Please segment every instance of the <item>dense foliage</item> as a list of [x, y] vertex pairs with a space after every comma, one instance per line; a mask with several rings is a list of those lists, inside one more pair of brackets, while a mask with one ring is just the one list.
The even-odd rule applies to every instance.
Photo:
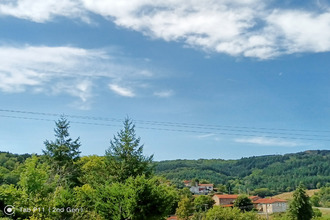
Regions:
[[262, 156], [245, 158], [238, 160], [205, 159], [193, 160], [182, 160], [162, 161], [156, 163], [156, 175], [162, 175], [169, 179], [191, 180], [196, 178], [205, 179], [212, 183], [226, 185], [226, 192], [235, 193], [242, 192], [251, 194], [251, 191], [262, 188], [267, 189], [261, 193], [266, 196], [270, 196], [280, 192], [292, 191], [302, 182], [309, 189], [320, 188], [330, 182], [330, 168], [329, 164], [330, 158], [330, 150], [316, 150], [314, 151], [307, 151], [295, 154], [277, 155]]
[[[129, 118], [125, 120], [123, 129], [110, 141], [111, 145], [107, 152], [105, 157], [96, 156], [80, 157], [80, 145], [79, 138], [73, 140], [69, 134], [69, 123], [64, 117], [56, 121], [55, 136], [55, 141], [45, 141], [46, 148], [41, 156], [33, 155], [15, 155], [7, 153], [0, 153], [0, 176], [1, 180], [0, 191], [0, 218], [10, 211], [15, 211], [10, 217], [14, 219], [86, 219], [141, 220], [145, 219], [156, 220], [163, 219], [170, 214], [174, 213], [179, 200], [178, 191], [167, 179], [155, 176], [152, 171], [152, 157], [143, 156], [143, 146], [139, 145], [140, 138], [135, 137], [134, 126]], [[16, 208], [11, 209], [7, 207], [9, 205]]]
[[0, 185], [5, 184], [16, 184], [19, 180], [20, 172], [20, 168], [24, 162], [27, 158], [31, 157], [31, 155], [27, 154], [20, 155], [7, 152], [0, 152]]
[[[8, 205], [16, 206], [15, 213], [12, 217], [16, 219], [107, 219], [121, 220], [164, 219], [170, 214], [176, 213], [180, 219], [198, 220], [219, 219], [259, 219], [258, 215], [252, 210], [251, 201], [245, 196], [240, 196], [235, 203], [234, 208], [224, 208], [217, 206], [213, 206], [214, 200], [208, 195], [193, 196], [188, 188], [184, 186], [182, 180], [192, 180], [192, 184], [201, 183], [214, 183], [219, 192], [230, 193], [244, 193], [258, 195], [262, 197], [271, 196], [279, 192], [290, 191], [295, 188], [301, 182], [309, 188], [321, 188], [310, 200], [304, 193], [304, 189], [299, 186], [294, 195], [294, 199], [290, 206], [290, 210], [282, 217], [276, 219], [311, 219], [311, 212], [316, 220], [320, 212], [311, 209], [310, 205], [330, 207], [330, 195], [330, 151], [308, 151], [295, 154], [278, 155], [244, 158], [237, 160], [222, 160], [218, 159], [206, 160], [181, 160], [153, 162], [153, 156], [143, 156], [143, 145], [140, 145], [140, 138], [136, 137], [134, 124], [127, 118], [124, 122], [124, 128], [114, 136], [104, 156], [95, 155], [80, 157], [80, 138], [72, 139], [69, 134], [69, 123], [64, 117], [56, 121], [55, 140], [51, 141], [45, 141], [45, 149], [42, 155], [18, 155], [0, 151], [0, 218], [4, 216], [3, 209]], [[299, 213], [304, 213], [305, 218], [298, 218]]]
[[234, 207], [236, 207], [242, 210], [243, 211], [251, 211], [253, 208], [253, 204], [250, 198], [249, 199], [247, 195], [241, 194], [243, 195], [237, 196], [239, 197], [235, 200], [234, 205]]
[[330, 184], [328, 184], [327, 187], [320, 187], [322, 188], [311, 197], [311, 201], [313, 205], [313, 206], [320, 207], [325, 207], [330, 208]]

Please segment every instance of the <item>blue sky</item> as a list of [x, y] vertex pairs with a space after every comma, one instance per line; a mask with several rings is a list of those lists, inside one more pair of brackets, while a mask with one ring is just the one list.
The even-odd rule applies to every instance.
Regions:
[[321, 0], [304, 2], [298, 1], [224, 0], [173, 0], [169, 1], [133, 0], [128, 1], [96, 0], [0, 0], [0, 150], [18, 153], [40, 153], [44, 149], [43, 140], [53, 140], [54, 122], [60, 114], [66, 114], [71, 122], [71, 134], [73, 138], [80, 136], [82, 155], [98, 154], [103, 155], [112, 137], [121, 127], [122, 120], [129, 115], [135, 122], [137, 133], [144, 144], [145, 155], [155, 154], [155, 160], [213, 158], [233, 159], [257, 155], [289, 153], [313, 149], [330, 149], [330, 76], [330, 2]]

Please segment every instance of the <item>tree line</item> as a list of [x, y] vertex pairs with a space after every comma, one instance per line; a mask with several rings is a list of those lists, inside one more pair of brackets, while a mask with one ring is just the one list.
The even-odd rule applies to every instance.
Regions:
[[[213, 206], [214, 202], [209, 195], [195, 197], [183, 184], [183, 180], [192, 179], [201, 183], [215, 183], [219, 192], [227, 193], [254, 194], [264, 197], [272, 195], [279, 191], [270, 181], [274, 180], [276, 184], [288, 183], [283, 179], [294, 173], [298, 180], [294, 180], [280, 189], [296, 188], [294, 184], [299, 180], [305, 180], [305, 184], [309, 187], [320, 187], [321, 191], [305, 203], [327, 206], [329, 201], [329, 187], [325, 187], [328, 178], [329, 166], [323, 166], [329, 159], [330, 151], [312, 151], [295, 154], [245, 158], [238, 160], [181, 160], [157, 162], [153, 162], [153, 155], [147, 156], [143, 155], [143, 147], [140, 143], [141, 139], [135, 134], [135, 126], [129, 117], [124, 120], [123, 127], [110, 141], [110, 145], [103, 156], [94, 155], [81, 157], [80, 152], [81, 143], [79, 137], [74, 139], [69, 135], [70, 122], [62, 116], [55, 124], [55, 139], [44, 141], [45, 148], [42, 155], [19, 155], [0, 151], [0, 217], [10, 217], [10, 219], [99, 219], [128, 220], [153, 220], [166, 219], [170, 214], [175, 214], [181, 219], [234, 219], [259, 219], [247, 196], [241, 196], [235, 203], [234, 208], [225, 208], [218, 206]], [[318, 183], [310, 185], [309, 178], [316, 178]], [[321, 168], [315, 169], [315, 164], [319, 164]], [[283, 177], [279, 177], [281, 169]]]
[[108, 219], [121, 220], [128, 219], [132, 220], [153, 219], [157, 220], [162, 219], [175, 212], [179, 197], [177, 189], [167, 179], [155, 175], [153, 171], [152, 155], [148, 156], [143, 155], [143, 147], [140, 143], [140, 138], [135, 135], [135, 126], [130, 118], [126, 118], [123, 124], [124, 128], [117, 133], [110, 141], [110, 145], [103, 157], [93, 155], [80, 158], [80, 138], [72, 139], [69, 133], [69, 122], [63, 117], [56, 122], [55, 133], [55, 141], [46, 140], [43, 155], [14, 155], [6, 153], [0, 153], [0, 179], [1, 183], [0, 190], [0, 215], [17, 219]]

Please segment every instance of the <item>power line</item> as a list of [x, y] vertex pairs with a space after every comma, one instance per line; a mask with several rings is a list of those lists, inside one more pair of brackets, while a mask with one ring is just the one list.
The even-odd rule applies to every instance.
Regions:
[[[174, 129], [155, 127], [150, 127], [136, 126], [141, 129], [153, 130], [157, 130], [175, 132], [195, 133], [214, 134], [222, 135], [235, 136], [256, 137], [260, 137], [260, 135], [252, 134], [233, 133], [223, 132], [214, 132], [204, 131], [192, 130], [178, 129]], [[262, 137], [266, 138], [283, 139], [303, 140], [316, 141], [330, 141], [330, 139], [307, 138], [301, 137], [280, 136], [279, 136], [263, 135]], [[39, 118], [26, 117], [7, 115], [0, 115], [0, 117], [12, 118], [19, 119], [31, 120], [46, 121], [53, 121], [55, 120]], [[88, 125], [105, 126], [118, 127], [119, 125], [110, 124], [98, 123], [87, 122], [75, 121], [70, 121], [70, 123], [83, 124]], [[51, 114], [57, 116], [62, 114]]]
[[[239, 131], [240, 132], [254, 132], [274, 134], [282, 134], [289, 135], [286, 133], [279, 133], [269, 132], [265, 130], [274, 131], [280, 131], [301, 132], [324, 133], [330, 133], [330, 131], [320, 130], [315, 130], [295, 129], [275, 128], [255, 127], [239, 126], [217, 125], [198, 124], [188, 123], [166, 122], [157, 121], [139, 120], [133, 120], [141, 124], [146, 124], [162, 126], [180, 127], [195, 128], [213, 130]], [[103, 117], [87, 116], [75, 115], [67, 114], [45, 113], [41, 112], [23, 111], [14, 110], [6, 109], [0, 109], [0, 112], [19, 113], [24, 114], [28, 114], [48, 116], [57, 116], [55, 117], [63, 116], [72, 118], [76, 118], [88, 120], [94, 120], [109, 121], [122, 122], [122, 119], [114, 118]], [[325, 137], [329, 137], [324, 135], [315, 135], [303, 134], [304, 135], [308, 136]], [[302, 135], [302, 134], [288, 134], [290, 135]], [[242, 130], [236, 130], [240, 128]], [[243, 129], [249, 130], [247, 131]]]

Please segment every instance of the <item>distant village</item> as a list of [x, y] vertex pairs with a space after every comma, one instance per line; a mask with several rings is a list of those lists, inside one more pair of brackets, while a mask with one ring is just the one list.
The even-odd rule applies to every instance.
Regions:
[[[225, 194], [217, 193], [217, 189], [214, 188], [214, 184], [201, 184], [197, 182], [193, 182], [189, 180], [185, 180], [184, 183], [185, 187], [189, 187], [190, 190], [193, 195], [213, 195], [212, 197], [215, 202], [215, 205], [226, 207], [233, 207], [235, 201], [239, 195], [237, 194]], [[258, 196], [249, 196], [253, 204], [255, 209], [260, 213], [269, 214], [280, 212], [286, 212], [288, 206], [288, 202], [289, 201], [275, 198], [262, 198]]]

